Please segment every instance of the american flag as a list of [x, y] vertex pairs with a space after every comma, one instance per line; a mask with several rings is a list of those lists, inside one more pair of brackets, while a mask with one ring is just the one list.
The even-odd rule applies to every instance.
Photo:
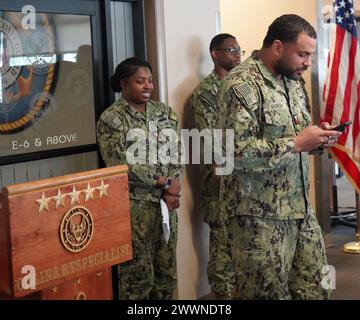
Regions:
[[328, 61], [327, 79], [324, 87], [323, 98], [323, 106], [321, 112], [321, 120], [336, 125], [345, 121], [352, 121], [352, 125], [346, 129], [344, 133], [340, 136], [337, 143], [329, 152], [337, 162], [345, 174], [354, 186], [358, 193], [360, 193], [360, 118], [360, 48], [357, 36], [356, 23], [354, 12], [353, 4], [351, 0], [334, 0], [334, 11], [335, 27], [333, 30]]

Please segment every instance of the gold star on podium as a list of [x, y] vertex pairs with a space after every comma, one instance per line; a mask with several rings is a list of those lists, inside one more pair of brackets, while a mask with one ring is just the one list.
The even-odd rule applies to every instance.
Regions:
[[36, 201], [39, 205], [39, 213], [40, 213], [44, 210], [49, 211], [48, 204], [51, 199], [52, 198], [46, 198], [44, 192], [42, 192], [42, 194], [41, 199], [36, 200]]
[[60, 206], [63, 207], [65, 206], [64, 199], [66, 196], [67, 195], [62, 195], [60, 189], [58, 189], [58, 193], [57, 194], [53, 199], [56, 203], [56, 209], [60, 207]]
[[103, 180], [101, 180], [101, 185], [98, 187], [95, 188], [99, 191], [99, 198], [103, 198], [101, 197], [103, 196], [107, 197], [108, 196], [107, 191], [108, 186], [109, 188], [109, 184], [107, 184], [105, 185]]
[[71, 204], [72, 206], [75, 202], [80, 203], [79, 200], [79, 196], [81, 193], [81, 191], [77, 191], [75, 186], [73, 186], [73, 188], [72, 192], [68, 193], [68, 195], [71, 199]]
[[90, 199], [94, 199], [94, 197], [93, 193], [95, 190], [95, 188], [91, 188], [90, 185], [90, 183], [88, 183], [87, 186], [88, 187], [84, 190], [83, 191], [85, 195], [85, 202], [86, 202]]

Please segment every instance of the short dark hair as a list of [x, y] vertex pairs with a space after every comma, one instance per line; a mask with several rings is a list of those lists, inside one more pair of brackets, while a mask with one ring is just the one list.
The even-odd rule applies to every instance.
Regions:
[[152, 73], [152, 69], [150, 64], [146, 61], [135, 57], [131, 57], [123, 61], [116, 67], [114, 75], [110, 78], [111, 87], [114, 92], [120, 92], [122, 88], [121, 89], [120, 81], [129, 77], [136, 73], [139, 67], [145, 67], [149, 69]]
[[263, 41], [263, 47], [266, 48], [271, 46], [275, 40], [279, 40], [283, 42], [294, 42], [297, 38], [300, 33], [305, 32], [310, 38], [316, 39], [317, 35], [315, 30], [310, 23], [303, 18], [297, 15], [293, 14], [285, 14], [275, 19], [269, 27], [266, 35]]
[[225, 33], [221, 33], [213, 37], [210, 43], [210, 44], [209, 48], [210, 52], [220, 47], [222, 43], [223, 43], [225, 39], [231, 38], [232, 39], [236, 39], [233, 35]]

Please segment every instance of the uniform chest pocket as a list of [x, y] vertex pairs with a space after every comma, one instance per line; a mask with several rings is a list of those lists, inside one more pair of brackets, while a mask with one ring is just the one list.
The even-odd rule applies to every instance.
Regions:
[[168, 118], [165, 119], [158, 122], [158, 134], [157, 139], [160, 144], [169, 142], [170, 141], [175, 141], [175, 143], [177, 138], [176, 124], [175, 122]]
[[167, 119], [166, 120], [160, 121], [158, 122], [158, 126], [159, 130], [173, 128], [173, 123], [172, 125], [171, 120]]
[[144, 158], [146, 161], [146, 153], [148, 142], [148, 138], [149, 132], [147, 128], [142, 126], [134, 126], [134, 127], [128, 130], [124, 136], [124, 151], [133, 155], [139, 158]]
[[289, 112], [286, 107], [281, 104], [271, 103], [264, 103], [264, 117], [265, 121], [264, 128], [264, 132], [263, 134], [265, 139], [272, 140], [279, 138], [285, 137], [291, 120], [290, 117]]

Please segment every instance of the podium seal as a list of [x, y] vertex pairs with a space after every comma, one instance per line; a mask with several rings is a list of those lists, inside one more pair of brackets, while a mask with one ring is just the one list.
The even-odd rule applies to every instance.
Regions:
[[85, 249], [85, 247], [89, 244], [92, 237], [94, 228], [93, 219], [90, 212], [84, 207], [80, 206], [76, 206], [67, 211], [64, 216], [61, 222], [60, 231], [61, 242], [66, 249], [71, 252], [79, 252]]

